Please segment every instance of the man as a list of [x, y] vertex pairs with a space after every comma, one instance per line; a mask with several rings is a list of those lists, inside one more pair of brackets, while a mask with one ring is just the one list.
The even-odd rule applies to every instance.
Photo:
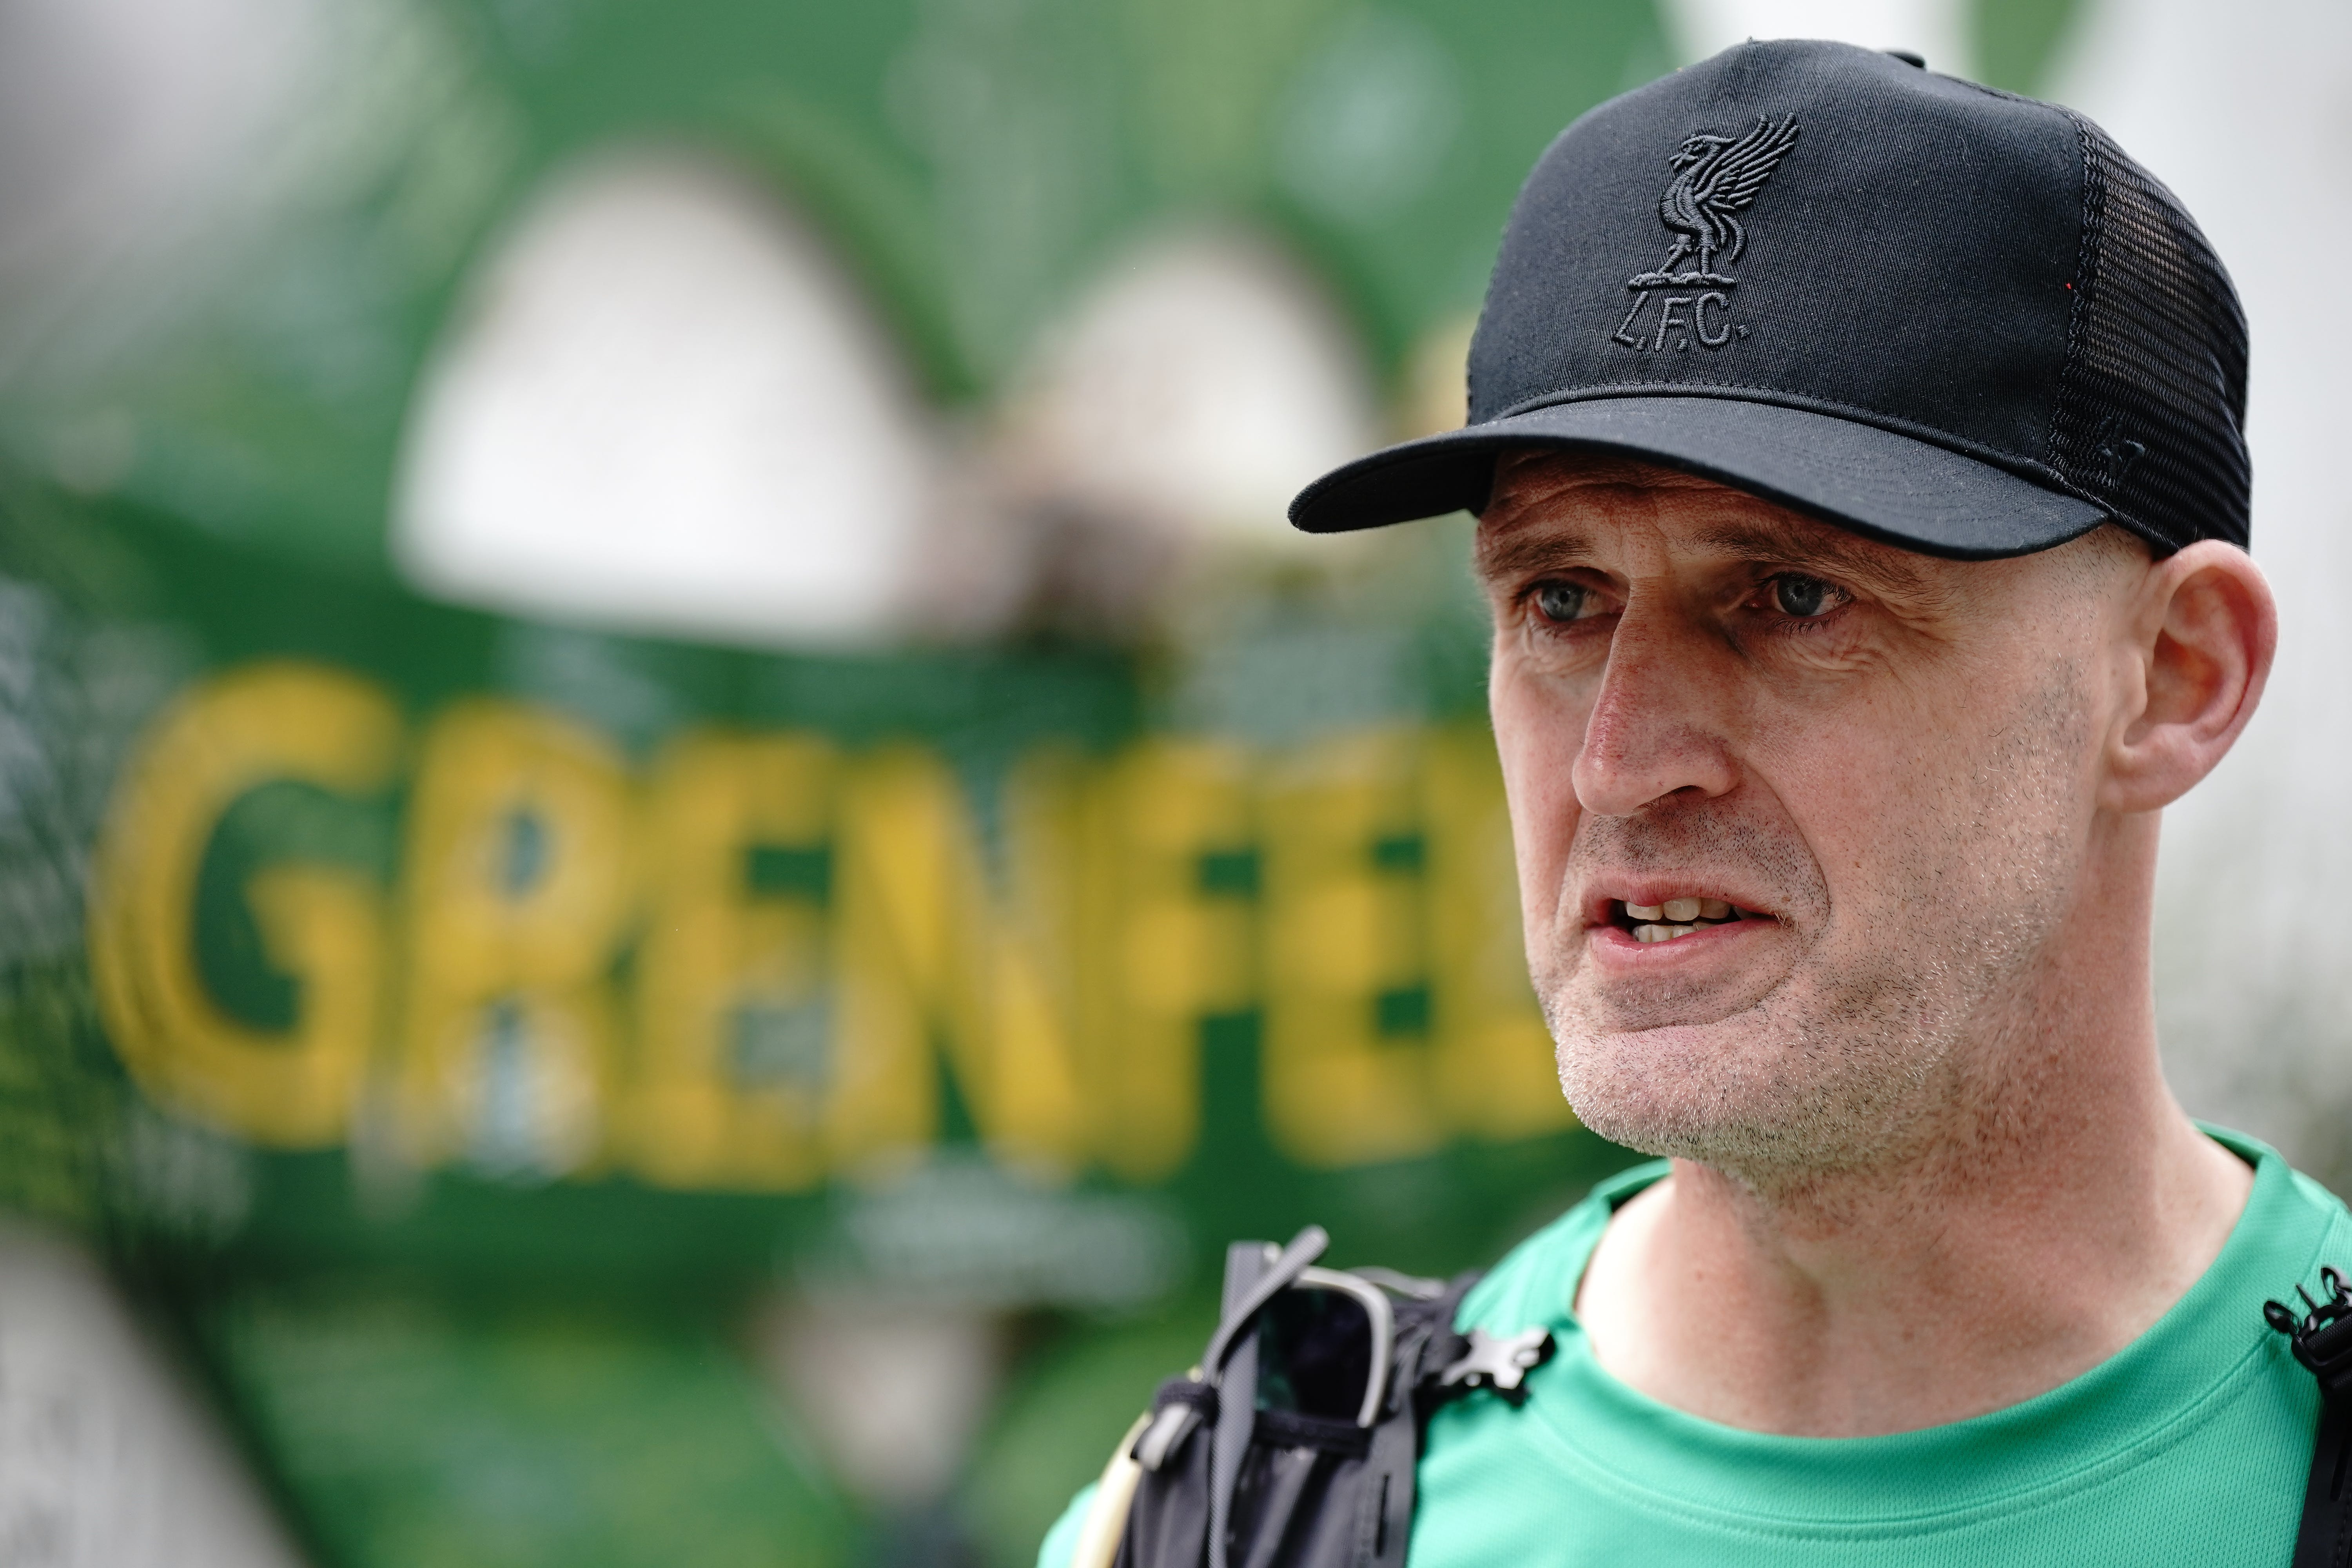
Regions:
[[1596, 109], [1544, 154], [1512, 216], [1472, 357], [1470, 425], [1352, 463], [1301, 494], [1293, 521], [1321, 532], [1468, 508], [1479, 513], [1475, 566], [1495, 610], [1490, 701], [1516, 836], [1528, 958], [1570, 1104], [1595, 1131], [1668, 1160], [1625, 1173], [1512, 1254], [1465, 1300], [1456, 1321], [1500, 1334], [1547, 1327], [1559, 1352], [1528, 1377], [1524, 1401], [1459, 1400], [1430, 1421], [1410, 1549], [1415, 1568], [1469, 1563], [2285, 1563], [2294, 1547], [2320, 1396], [2263, 1310], [2352, 1256], [2345, 1209], [2256, 1142], [2192, 1125], [2161, 1078], [2151, 1004], [2150, 921], [2159, 812], [2218, 763], [2254, 710], [2276, 641], [2272, 600], [2247, 542], [2243, 321], [2221, 267], [2170, 195], [2078, 117], [1843, 45], [1749, 44]]

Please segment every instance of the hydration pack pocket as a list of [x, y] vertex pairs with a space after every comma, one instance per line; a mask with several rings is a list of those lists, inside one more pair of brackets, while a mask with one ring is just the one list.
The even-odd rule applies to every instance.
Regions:
[[1402, 1568], [1413, 1511], [1415, 1470], [1428, 1413], [1444, 1399], [1483, 1387], [1518, 1399], [1524, 1374], [1551, 1352], [1551, 1336], [1542, 1329], [1507, 1338], [1455, 1332], [1452, 1320], [1475, 1273], [1445, 1283], [1377, 1268], [1339, 1271], [1314, 1268], [1329, 1237], [1311, 1225], [1283, 1249], [1257, 1241], [1228, 1247], [1222, 1320], [1196, 1367], [1161, 1384], [1151, 1411], [1137, 1420], [1117, 1449], [1082, 1524], [1071, 1568]]

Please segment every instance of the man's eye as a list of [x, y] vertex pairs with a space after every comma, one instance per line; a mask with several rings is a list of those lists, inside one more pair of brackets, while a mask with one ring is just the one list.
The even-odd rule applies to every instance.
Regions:
[[1797, 618], [1813, 618], [1836, 606], [1837, 595], [1831, 585], [1818, 579], [1794, 574], [1784, 574], [1773, 580], [1774, 603], [1782, 613]]
[[1531, 596], [1539, 614], [1549, 620], [1558, 623], [1571, 623], [1582, 616], [1590, 597], [1589, 590], [1574, 584], [1564, 582], [1546, 582], [1537, 585]]

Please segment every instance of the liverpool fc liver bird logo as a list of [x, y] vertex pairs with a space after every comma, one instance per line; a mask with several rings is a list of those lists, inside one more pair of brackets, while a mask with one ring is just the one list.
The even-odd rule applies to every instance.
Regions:
[[[1734, 215], [1748, 207], [1798, 136], [1792, 115], [1776, 122], [1760, 117], [1756, 127], [1738, 138], [1700, 132], [1687, 137], [1669, 161], [1676, 174], [1660, 202], [1660, 217], [1675, 238], [1659, 268], [1630, 278], [1627, 287], [1639, 290], [1669, 286], [1704, 285], [1728, 289], [1737, 280], [1716, 270], [1737, 260], [1745, 246], [1745, 231]], [[1696, 253], [1696, 268], [1676, 270]]]

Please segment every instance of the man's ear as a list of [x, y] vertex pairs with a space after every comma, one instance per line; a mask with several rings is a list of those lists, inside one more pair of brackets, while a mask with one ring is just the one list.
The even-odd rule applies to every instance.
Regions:
[[2277, 637], [2276, 607], [2266, 579], [2247, 553], [2221, 542], [2203, 541], [2149, 566], [2131, 615], [2131, 637], [2140, 672], [2138, 711], [2126, 716], [2110, 742], [2099, 804], [2126, 813], [2155, 810], [2171, 803], [2205, 777], [2231, 748], [2257, 706], [2273, 659]]

